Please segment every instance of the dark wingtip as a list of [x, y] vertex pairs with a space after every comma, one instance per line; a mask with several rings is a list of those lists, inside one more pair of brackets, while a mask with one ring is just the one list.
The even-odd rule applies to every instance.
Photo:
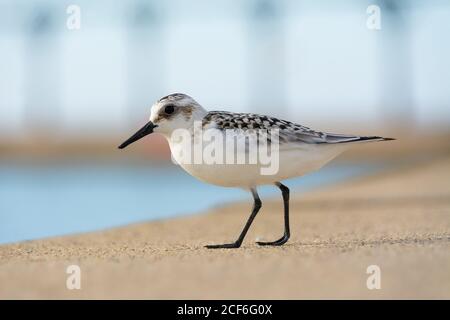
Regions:
[[387, 138], [379, 136], [364, 136], [359, 138], [359, 141], [370, 140], [384, 141], [388, 141], [397, 140], [394, 138]]

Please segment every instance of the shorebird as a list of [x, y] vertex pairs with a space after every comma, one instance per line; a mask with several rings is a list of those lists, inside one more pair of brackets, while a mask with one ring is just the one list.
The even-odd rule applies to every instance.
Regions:
[[[357, 143], [377, 141], [395, 140], [378, 136], [361, 136], [320, 132], [292, 122], [268, 116], [249, 113], [234, 113], [222, 111], [207, 111], [190, 96], [180, 93], [175, 93], [163, 97], [152, 105], [150, 118], [147, 124], [119, 146], [119, 150], [152, 133], [160, 133], [167, 139], [174, 160], [180, 164], [189, 174], [205, 182], [226, 187], [239, 187], [250, 191], [253, 197], [253, 208], [249, 217], [237, 240], [231, 243], [207, 245], [206, 248], [239, 248], [260, 208], [262, 203], [257, 191], [257, 186], [271, 184], [280, 188], [284, 204], [284, 235], [276, 241], [266, 242], [257, 241], [257, 244], [263, 246], [279, 246], [285, 244], [290, 237], [289, 210], [289, 188], [280, 181], [290, 178], [300, 176], [319, 169], [338, 155]], [[208, 145], [202, 145], [206, 138], [196, 132], [196, 128], [210, 132], [209, 136], [222, 137], [225, 144], [235, 143], [238, 139], [247, 141], [239, 147], [228, 148], [220, 144], [215, 153], [222, 150], [227, 157], [230, 152], [247, 157], [251, 146], [247, 139], [257, 131], [267, 132], [274, 131], [277, 135], [265, 136], [268, 145], [277, 147], [270, 155], [276, 155], [278, 163], [275, 171], [268, 174], [262, 174], [263, 165], [262, 161], [238, 163], [231, 161], [192, 161], [192, 156], [186, 157], [186, 151], [190, 151], [200, 144], [200, 152], [204, 152]], [[188, 143], [179, 137], [180, 129], [190, 139]], [[259, 134], [254, 142], [258, 147], [264, 141]], [[236, 160], [235, 154], [228, 159]], [[207, 140], [212, 143], [212, 139]]]

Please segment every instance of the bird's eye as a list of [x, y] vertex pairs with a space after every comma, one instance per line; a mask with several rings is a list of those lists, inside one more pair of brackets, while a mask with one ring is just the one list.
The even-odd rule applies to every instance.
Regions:
[[175, 109], [173, 105], [169, 105], [165, 107], [164, 112], [167, 114], [171, 114], [173, 113]]

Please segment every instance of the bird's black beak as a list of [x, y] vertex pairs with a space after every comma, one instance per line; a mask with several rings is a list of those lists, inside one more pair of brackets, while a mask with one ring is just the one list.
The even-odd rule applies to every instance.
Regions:
[[134, 142], [152, 133], [154, 128], [155, 128], [158, 126], [156, 125], [150, 121], [144, 126], [144, 127], [139, 130], [132, 136], [118, 147], [119, 149], [123, 149]]

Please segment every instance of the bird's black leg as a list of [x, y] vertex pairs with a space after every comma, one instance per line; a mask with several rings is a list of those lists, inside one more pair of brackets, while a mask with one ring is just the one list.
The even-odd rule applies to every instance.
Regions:
[[206, 248], [212, 249], [221, 248], [239, 248], [241, 245], [247, 232], [256, 216], [262, 205], [262, 203], [257, 192], [256, 188], [252, 188], [251, 191], [254, 199], [254, 203], [253, 207], [252, 212], [243, 229], [239, 237], [235, 242], [231, 243], [215, 245], [206, 245]]
[[263, 245], [280, 246], [287, 242], [290, 236], [289, 217], [289, 188], [279, 182], [275, 183], [280, 189], [281, 190], [284, 203], [284, 227], [285, 229], [283, 237], [275, 241], [271, 242], [257, 242], [258, 245]]

